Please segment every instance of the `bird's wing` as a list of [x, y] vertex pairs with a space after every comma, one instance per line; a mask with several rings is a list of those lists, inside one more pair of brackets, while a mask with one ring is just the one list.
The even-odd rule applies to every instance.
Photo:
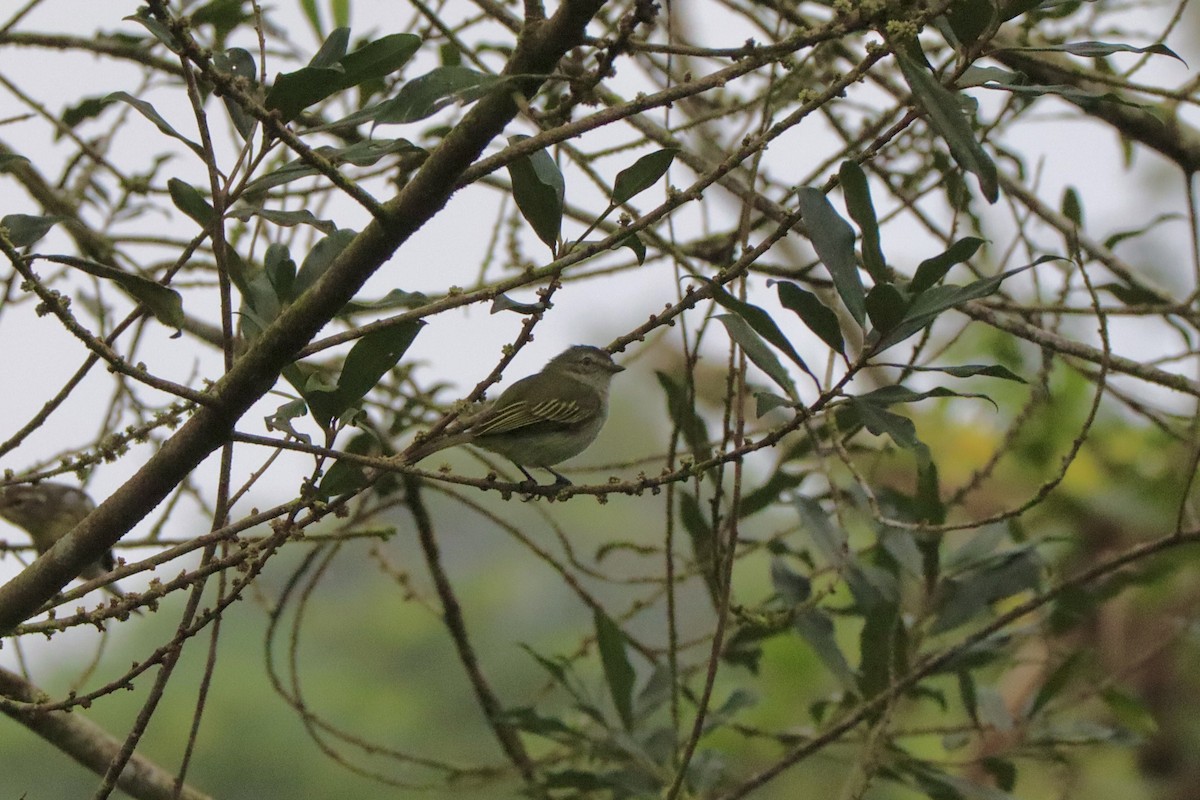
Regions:
[[[599, 399], [595, 391], [568, 392], [572, 399], [563, 399], [554, 389], [538, 389], [540, 381], [531, 388], [523, 384], [531, 378], [525, 378], [503, 393], [492, 408], [491, 412], [472, 427], [475, 435], [488, 435], [506, 433], [537, 424], [546, 424], [567, 426], [578, 423], [593, 416], [599, 408]], [[510, 395], [517, 394], [519, 386], [525, 399], [513, 401]], [[571, 380], [565, 377], [560, 380]]]

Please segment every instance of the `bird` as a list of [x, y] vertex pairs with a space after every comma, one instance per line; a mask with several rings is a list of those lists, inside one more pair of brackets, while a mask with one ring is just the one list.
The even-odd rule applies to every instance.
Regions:
[[[0, 490], [0, 516], [28, 533], [39, 554], [46, 552], [95, 508], [94, 502], [84, 491], [67, 484], [47, 481], [34, 484], [11, 485]], [[82, 579], [88, 580], [105, 577], [115, 566], [114, 554], [109, 550], [101, 559], [86, 566], [78, 576]], [[101, 588], [124, 600], [124, 592], [114, 583], [108, 583]]]
[[606, 420], [611, 379], [625, 368], [615, 363], [608, 352], [594, 346], [574, 345], [551, 359], [540, 372], [521, 379], [506, 390], [492, 403], [473, 413], [443, 435], [416, 443], [403, 454], [404, 463], [413, 464], [446, 448], [467, 444], [478, 446], [509, 459], [535, 487], [537, 482], [526, 467], [543, 468], [555, 477], [555, 486], [570, 485], [571, 481], [553, 469], [554, 465], [580, 454], [595, 440]]

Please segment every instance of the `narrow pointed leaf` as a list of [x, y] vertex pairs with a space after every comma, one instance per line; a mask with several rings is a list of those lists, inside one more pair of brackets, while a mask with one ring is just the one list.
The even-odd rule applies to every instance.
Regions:
[[739, 314], [724, 314], [716, 317], [725, 327], [731, 339], [738, 344], [749, 359], [781, 387], [794, 400], [798, 400], [798, 393], [790, 376], [769, 347]]
[[1118, 43], [1109, 43], [1098, 41], [1084, 41], [1055, 45], [1007, 48], [1003, 49], [1030, 52], [1064, 52], [1085, 57], [1104, 57], [1119, 52], [1126, 52], [1142, 54], [1164, 55], [1175, 59], [1187, 66], [1186, 62], [1179, 55], [1162, 43], [1158, 43], [1145, 47], [1139, 47]]
[[188, 139], [171, 127], [150, 103], [140, 100], [125, 92], [120, 91], [109, 94], [105, 99], [106, 102], [122, 101], [128, 104], [140, 113], [158, 128], [162, 133], [183, 143], [197, 155], [204, 159], [204, 150], [200, 145]]
[[656, 371], [657, 379], [666, 396], [668, 411], [674, 425], [678, 428], [689, 448], [696, 462], [702, 462], [711, 457], [711, 448], [705, 422], [699, 415], [689, 397], [686, 386], [664, 371]]
[[70, 266], [100, 278], [114, 281], [126, 292], [138, 301], [145, 305], [154, 317], [164, 324], [179, 329], [183, 324], [185, 319], [182, 307], [182, 299], [177, 291], [148, 278], [95, 262], [79, 259], [71, 259]]
[[918, 367], [905, 364], [905, 368], [916, 371], [941, 372], [955, 377], [964, 378], [978, 376], [990, 377], [1022, 383], [1028, 382], [1004, 366], [998, 365], [963, 365], [939, 367]]
[[605, 677], [611, 697], [626, 730], [632, 730], [634, 721], [633, 712], [633, 692], [635, 673], [628, 659], [624, 635], [612, 619], [597, 607], [594, 611], [594, 621], [598, 647]]
[[880, 232], [865, 173], [857, 162], [848, 160], [842, 163], [839, 172], [839, 181], [842, 188], [847, 210], [862, 234], [862, 256], [865, 269], [877, 284], [888, 280], [886, 264], [881, 248]]
[[318, 281], [334, 260], [356, 236], [357, 232], [351, 229], [342, 229], [325, 237], [316, 243], [303, 262], [296, 276], [294, 292], [297, 297]]
[[990, 28], [997, 16], [997, 10], [993, 0], [958, 0], [952, 4], [947, 12], [947, 20], [959, 43], [966, 47], [973, 45], [982, 33]]
[[322, 422], [341, 416], [345, 411], [357, 405], [385, 374], [397, 364], [425, 323], [418, 320], [374, 331], [360, 338], [351, 349], [343, 365], [336, 387], [316, 388], [306, 382], [305, 398]]
[[[514, 199], [522, 215], [530, 224], [540, 239], [550, 247], [552, 251], [556, 251], [563, 215], [565, 192], [565, 181], [553, 158], [546, 150], [540, 150], [530, 155], [521, 157], [508, 165]], [[509, 140], [513, 145], [530, 137], [524, 136], [513, 136]]]
[[328, 67], [304, 67], [295, 71], [277, 75], [263, 103], [268, 109], [278, 111], [284, 122], [288, 122], [296, 118], [305, 109], [322, 101], [345, 88], [347, 84], [345, 73], [338, 65]]
[[692, 549], [693, 557], [702, 577], [714, 608], [719, 608], [721, 595], [720, 587], [721, 583], [717, 538], [701, 508], [698, 498], [689, 492], [683, 490], [680, 494], [680, 520], [688, 534]]
[[215, 210], [196, 188], [177, 178], [170, 178], [168, 182], [168, 190], [172, 200], [176, 207], [206, 230], [210, 230], [216, 218]]
[[816, 608], [802, 608], [796, 615], [793, 625], [798, 634], [807, 642], [817, 656], [838, 681], [846, 692], [856, 693], [858, 689], [858, 678], [836, 641], [833, 624], [828, 615]]
[[898, 60], [901, 70], [913, 93], [914, 98], [925, 110], [931, 127], [948, 145], [952, 156], [961, 168], [976, 175], [981, 191], [990, 204], [998, 200], [998, 179], [995, 165], [976, 139], [971, 125], [961, 103], [959, 94], [946, 88], [927, 70], [908, 57], [900, 54]]
[[323, 42], [321, 46], [311, 59], [307, 66], [317, 68], [333, 67], [346, 54], [349, 42], [350, 30], [347, 26], [334, 29]]
[[53, 226], [64, 218], [60, 216], [43, 216], [20, 214], [9, 214], [0, 219], [0, 227], [6, 228], [9, 241], [17, 248], [29, 247], [42, 239], [50, 230]]
[[678, 152], [678, 148], [667, 148], [641, 157], [634, 164], [618, 173], [614, 182], [612, 201], [615, 206], [626, 202], [638, 194], [654, 185], [667, 171]]
[[809, 497], [798, 495], [793, 499], [793, 505], [798, 515], [803, 533], [810, 538], [816, 549], [827, 564], [840, 571], [850, 562], [849, 543], [847, 533], [824, 509], [818, 501]]
[[840, 216], [820, 190], [809, 187], [801, 187], [797, 192], [797, 200], [811, 242], [818, 256], [831, 275], [834, 285], [850, 313], [861, 326], [865, 321], [865, 291], [859, 274], [854, 251], [855, 234], [851, 226]]
[[898, 326], [883, 336], [875, 346], [875, 351], [880, 352], [904, 340], [928, 326], [943, 312], [956, 307], [970, 300], [982, 298], [996, 292], [1003, 280], [1029, 268], [1029, 265], [964, 286], [950, 285], [937, 286], [927, 290], [917, 297], [908, 308], [904, 318]]
[[953, 266], [968, 261], [985, 242], [981, 239], [974, 237], [966, 237], [957, 241], [944, 252], [924, 261], [919, 265], [909, 286], [909, 290], [915, 295], [919, 294], [939, 282]]
[[[500, 79], [462, 66], [437, 67], [437, 68], [404, 84], [393, 99], [385, 102], [374, 108], [367, 117], [374, 120], [376, 124], [404, 124], [427, 118], [441, 109], [457, 101], [472, 102], [480, 97]], [[353, 115], [346, 120], [355, 119], [369, 110], [365, 110], [358, 115]]]
[[845, 356], [844, 341], [837, 315], [834, 311], [823, 304], [817, 296], [790, 282], [778, 281], [776, 287], [781, 304], [793, 312], [823, 341], [841, 355]]
[[865, 304], [868, 315], [875, 330], [881, 332], [886, 332], [894, 328], [903, 319], [908, 306], [908, 301], [897, 287], [889, 283], [880, 283], [875, 285], [867, 295]]
[[422, 41], [419, 36], [407, 33], [398, 33], [384, 36], [368, 43], [341, 58], [340, 62], [346, 74], [350, 86], [356, 86], [366, 81], [385, 77], [402, 68], [418, 50]]
[[811, 580], [793, 571], [781, 558], [773, 558], [770, 567], [770, 578], [776, 593], [784, 603], [790, 606], [797, 606], [811, 598], [812, 590]]
[[701, 277], [711, 288], [714, 299], [723, 307], [738, 314], [763, 338], [784, 353], [790, 360], [807, 373], [812, 375], [811, 371], [767, 311], [758, 306], [741, 300], [731, 294], [714, 281]]

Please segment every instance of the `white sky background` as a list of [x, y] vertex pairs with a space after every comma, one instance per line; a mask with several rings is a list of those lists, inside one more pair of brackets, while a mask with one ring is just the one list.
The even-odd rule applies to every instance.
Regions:
[[[1066, 184], [1075, 186], [1084, 200], [1089, 231], [1097, 237], [1142, 226], [1160, 213], [1186, 210], [1179, 173], [1156, 165], [1157, 156], [1139, 148], [1135, 162], [1159, 178], [1151, 182], [1124, 169], [1119, 143], [1109, 131], [1084, 123], [1064, 124], [1063, 104], [1045, 98], [1037, 110], [1044, 124], [1018, 124], [1004, 143], [1041, 167], [1041, 196], [1057, 200]], [[510, 376], [527, 375], [570, 343], [603, 344], [645, 320], [675, 294], [677, 286], [671, 265], [661, 261], [656, 267], [561, 290], [532, 344], [521, 353]], [[392, 289], [439, 291], [449, 283], [472, 285], [493, 224], [499, 194], [463, 191], [374, 277], [362, 296], [377, 297]], [[11, 388], [0, 397], [0, 417], [15, 427], [24, 423], [82, 362], [86, 352], [53, 319], [11, 310], [0, 316], [0, 366]], [[502, 344], [514, 338], [524, 318], [510, 313], [492, 315], [478, 306], [433, 317], [406, 357], [422, 364], [421, 379], [449, 381], [467, 390], [494, 365]], [[54, 114], [81, 98], [122, 90], [141, 95], [135, 70], [113, 60], [7, 47], [0, 49], [0, 73], [18, 80]], [[19, 472], [94, 436], [104, 410], [96, 398], [107, 398], [110, 378], [101, 369], [89, 377], [91, 391], [78, 394], [0, 467]], [[98, 30], [143, 33], [141, 26], [120, 19], [135, 12], [138, 2], [48, 0], [15, 29], [92, 35]], [[1166, 285], [1187, 286], [1191, 251], [1185, 222], [1167, 223], [1120, 251]], [[144, 351], [151, 370], [187, 383], [193, 374], [218, 375], [218, 353], [167, 336], [171, 332], [152, 322], [146, 333], [155, 346]], [[19, 152], [39, 154], [35, 161], [52, 177], [70, 147], [56, 147], [41, 120], [21, 120], [0, 125], [0, 140]], [[768, 155], [777, 173], [794, 161], [796, 181], [816, 162], [808, 150], [821, 150], [816, 123], [806, 123], [771, 145]], [[923, 232], [907, 232], [891, 224], [884, 229], [884, 248], [890, 260], [906, 273], [939, 250]], [[371, 31], [393, 32], [398, 7], [407, 23], [407, 7], [392, 0], [354, 0], [351, 23], [355, 39]], [[695, 45], [739, 45], [750, 33], [707, 16], [690, 22]], [[1114, 345], [1126, 356], [1142, 357], [1158, 353], [1162, 342], [1123, 322], [1112, 320]], [[285, 21], [306, 58], [318, 45], [295, 0], [276, 0], [273, 19]], [[97, 469], [89, 490], [99, 498], [119, 485], [147, 455], [141, 453]], [[1172, 59], [1155, 56], [1137, 78], [1141, 83], [1171, 86], [1185, 82], [1191, 71]], [[146, 95], [183, 134], [194, 136], [189, 110], [170, 107], [176, 88]], [[4, 213], [42, 213], [8, 175], [0, 175]], [[160, 187], [173, 173], [196, 186], [207, 185], [199, 164], [182, 156], [158, 176]], [[1200, 64], [1193, 24], [1184, 26], [1166, 43], [1192, 65]], [[784, 326], [814, 366], [825, 364], [815, 337], [797, 323]], [[317, 214], [361, 230], [366, 214], [347, 201]], [[149, 123], [140, 123], [146, 140], [122, 142], [126, 154], [144, 146], [146, 162], [167, 145]], [[567, 201], [578, 202], [590, 189], [580, 175], [567, 173]], [[254, 505], [264, 506], [293, 496], [296, 482], [276, 482], [277, 497], [256, 496]], [[376, 136], [417, 138], [427, 121], [406, 127], [386, 126]], [[653, 374], [635, 362], [620, 380], [655, 386]], [[273, 398], [247, 414], [242, 427], [250, 430], [281, 401]], [[0, 87], [0, 120], [26, 110]], [[548, 249], [530, 234], [524, 248], [528, 257], [549, 261]], [[634, 201], [643, 211], [662, 201], [662, 183]], [[720, 205], [727, 219], [707, 219], [713, 230], [724, 230], [738, 210], [732, 201]], [[671, 170], [671, 183], [683, 187], [692, 181], [691, 172], [678, 165]], [[634, 71], [625, 64], [618, 86], [632, 96]], [[774, 310], [773, 295], [758, 281], [759, 302]], [[611, 174], [637, 157], [625, 152], [612, 160]], [[39, 249], [53, 252], [66, 238], [54, 233]], [[12, 559], [0, 560], [0, 581], [17, 569]], [[699, 207], [692, 207], [678, 217], [701, 225]], [[1150, 44], [1161, 22], [1145, 26], [1147, 38], [1130, 44]], [[23, 533], [0, 527], [0, 539], [21, 540]], [[1130, 53], [1113, 59], [1120, 66], [1132, 65], [1139, 57]], [[986, 89], [969, 92], [983, 103], [994, 102]], [[1044, 247], [1061, 252], [1062, 242], [1046, 238]], [[179, 235], [191, 236], [195, 225], [184, 220]], [[270, 74], [299, 66], [291, 62], [271, 67]], [[565, 236], [581, 231], [575, 222], [565, 222]], [[229, 43], [256, 51], [254, 42], [234, 40]], [[803, 251], [808, 247], [795, 237], [786, 245]], [[1179, 401], [1156, 391], [1155, 402]], [[291, 253], [299, 263], [305, 250], [297, 245]], [[835, 191], [830, 199], [842, 211], [841, 194]], [[532, 292], [517, 292], [516, 299], [532, 300]], [[628, 364], [636, 348], [617, 358]], [[213, 475], [211, 460], [198, 474]], [[211, 119], [221, 106], [209, 103]], [[255, 466], [240, 459], [239, 470]], [[697, 229], [678, 233], [687, 240]], [[201, 532], [173, 531], [175, 537]], [[662, 415], [661, 402], [651, 412]]]

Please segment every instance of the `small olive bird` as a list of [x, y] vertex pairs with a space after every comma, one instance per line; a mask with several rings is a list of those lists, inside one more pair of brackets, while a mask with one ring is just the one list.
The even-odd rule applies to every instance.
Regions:
[[614, 375], [625, 369], [613, 362], [609, 353], [596, 347], [576, 345], [552, 358], [540, 372], [521, 379], [502, 393], [495, 402], [485, 406], [442, 435], [411, 447], [403, 456], [405, 462], [412, 464], [443, 449], [463, 444], [476, 445], [511, 460], [532, 484], [537, 482], [525, 467], [540, 467], [555, 476], [557, 485], [569, 485], [571, 481], [553, 469], [553, 465], [578, 455], [596, 439], [606, 419], [610, 384]]
[[[29, 533], [37, 552], [44, 553], [69, 532], [94, 509], [95, 504], [85, 492], [70, 485], [46, 481], [33, 485], [13, 485], [0, 490], [0, 516]], [[111, 549], [101, 560], [85, 567], [78, 577], [87, 580], [104, 577], [113, 569], [115, 562]], [[109, 583], [102, 588], [122, 599], [124, 594], [115, 583]]]

